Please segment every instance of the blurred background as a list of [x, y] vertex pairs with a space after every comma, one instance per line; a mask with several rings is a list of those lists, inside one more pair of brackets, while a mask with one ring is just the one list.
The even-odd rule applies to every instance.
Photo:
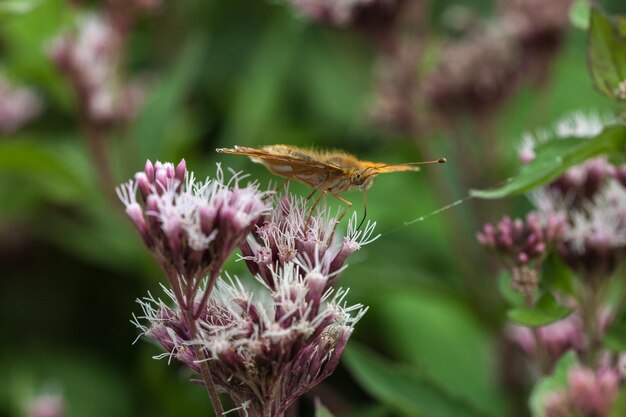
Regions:
[[[524, 199], [488, 202], [473, 200], [406, 226], [409, 222], [466, 196], [471, 188], [491, 188], [517, 172], [523, 133], [546, 127], [574, 111], [610, 116], [615, 107], [593, 89], [586, 64], [585, 2], [565, 0], [465, 0], [356, 0], [337, 2], [319, 0], [133, 1], [0, 0], [0, 416], [30, 416], [39, 401], [61, 401], [66, 416], [207, 416], [212, 412], [203, 388], [188, 383], [189, 374], [176, 364], [151, 359], [160, 349], [143, 341], [132, 344], [139, 333], [129, 321], [139, 309], [134, 300], [150, 291], [158, 295], [164, 278], [124, 215], [113, 188], [143, 168], [146, 159], [176, 162], [183, 157], [200, 178], [215, 173], [215, 162], [249, 173], [264, 185], [277, 179], [247, 158], [215, 154], [216, 146], [284, 144], [342, 149], [366, 160], [399, 163], [447, 156], [449, 164], [425, 167], [421, 173], [399, 173], [379, 177], [367, 196], [367, 212], [382, 237], [353, 256], [340, 284], [352, 288], [348, 300], [371, 306], [350, 343], [366, 347], [399, 366], [413, 368], [440, 390], [464, 401], [487, 416], [524, 416], [527, 387], [515, 374], [515, 353], [502, 338], [503, 306], [497, 295], [494, 266], [474, 240], [480, 226], [505, 214], [523, 213], [529, 205]], [[351, 366], [343, 366], [304, 399], [299, 416], [312, 415], [312, 399], [317, 396], [336, 416], [448, 415], [439, 413], [415, 413], [379, 395]], [[626, 12], [622, 0], [602, 2], [609, 11]], [[245, 266], [232, 260], [226, 269], [245, 278]], [[362, 214], [361, 193], [344, 194]], [[291, 191], [309, 193], [304, 187], [292, 184]]]

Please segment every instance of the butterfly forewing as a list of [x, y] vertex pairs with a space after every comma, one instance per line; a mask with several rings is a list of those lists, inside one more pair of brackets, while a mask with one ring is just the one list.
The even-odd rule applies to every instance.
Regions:
[[315, 159], [316, 155], [314, 153], [292, 148], [284, 145], [275, 145], [257, 149], [237, 146], [233, 149], [217, 149], [222, 153], [241, 154], [250, 157], [254, 162], [261, 163], [273, 173], [284, 177], [293, 178], [302, 182], [316, 189], [323, 189], [325, 185], [331, 178], [342, 175], [343, 171], [338, 167]]

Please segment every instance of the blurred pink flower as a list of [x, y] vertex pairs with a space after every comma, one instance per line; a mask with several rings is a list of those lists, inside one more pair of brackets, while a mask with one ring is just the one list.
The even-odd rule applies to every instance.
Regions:
[[544, 412], [547, 417], [569, 417], [573, 416], [586, 417], [608, 417], [616, 399], [621, 382], [619, 371], [609, 367], [603, 367], [596, 370], [578, 366], [569, 371], [566, 389], [553, 392], [547, 398], [544, 404]]
[[43, 394], [31, 400], [27, 405], [26, 414], [27, 417], [61, 417], [65, 416], [64, 405], [63, 399], [60, 395], [54, 394]]
[[532, 211], [523, 219], [512, 219], [506, 215], [498, 224], [485, 224], [482, 230], [476, 236], [479, 243], [502, 257], [508, 266], [517, 266], [526, 265], [534, 261], [543, 259], [549, 247], [561, 239], [565, 230], [564, 219], [558, 215], [543, 217]]
[[71, 82], [76, 94], [81, 113], [92, 123], [108, 125], [128, 121], [134, 117], [143, 101], [144, 87], [138, 83], [126, 84], [120, 77], [120, 61], [122, 56], [123, 40], [122, 35], [107, 17], [95, 13], [82, 16], [75, 31], [58, 36], [52, 43], [48, 53], [58, 68]]
[[0, 133], [7, 134], [15, 132], [28, 122], [40, 114], [42, 110], [43, 106], [41, 99], [31, 88], [11, 86], [7, 80], [0, 77]]

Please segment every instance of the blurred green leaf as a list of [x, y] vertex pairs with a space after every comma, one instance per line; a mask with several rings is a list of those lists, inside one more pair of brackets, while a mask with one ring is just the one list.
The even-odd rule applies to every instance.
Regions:
[[591, 7], [588, 0], [576, 0], [572, 6], [570, 10], [570, 20], [573, 26], [579, 29], [587, 31], [589, 27], [590, 15]]
[[[441, 276], [434, 274], [432, 284], [428, 283], [428, 270], [416, 266], [397, 269], [384, 260], [414, 256], [418, 253], [402, 255], [401, 249], [385, 253], [373, 252], [376, 257], [362, 266], [353, 265], [346, 271], [343, 282], [351, 288], [351, 298], [370, 306], [370, 310], [357, 327], [358, 336], [370, 329], [378, 329], [374, 332], [370, 331], [371, 343], [382, 348], [401, 361], [410, 363], [447, 392], [452, 392], [464, 401], [489, 415], [499, 416], [505, 413], [505, 403], [495, 371], [498, 354], [493, 347], [493, 341], [485, 320], [477, 317], [463, 297], [456, 295], [442, 283]], [[409, 248], [429, 245], [428, 240], [418, 241], [414, 244], [408, 244]], [[500, 321], [499, 314], [490, 313], [494, 325]]]
[[67, 163], [63, 156], [38, 144], [26, 141], [8, 141], [0, 143], [0, 173], [16, 175], [27, 178], [40, 186], [42, 191], [48, 196], [56, 200], [65, 200], [78, 198], [87, 188], [85, 183]]
[[613, 404], [613, 406], [610, 412], [608, 417], [622, 417], [626, 415], [626, 389], [622, 388], [619, 392], [617, 398]]
[[590, 26], [589, 33], [589, 45], [588, 50], [590, 71], [595, 85], [598, 90], [609, 97], [615, 99], [615, 92], [619, 85], [626, 80], [626, 32], [624, 32], [624, 27], [619, 20], [615, 20], [606, 14], [595, 5], [591, 10]]
[[432, 381], [406, 365], [392, 364], [363, 347], [352, 342], [344, 354], [344, 361], [355, 378], [365, 390], [380, 401], [392, 407], [405, 416], [424, 417], [428, 416], [447, 417], [477, 417], [486, 415], [475, 410], [470, 406], [453, 395], [444, 391]]
[[616, 280], [616, 282], [620, 287], [615, 289], [615, 284], [611, 290], [612, 295], [617, 299], [613, 300], [618, 310], [618, 315], [614, 317], [604, 336], [602, 341], [605, 346], [618, 354], [626, 351], [626, 309], [623, 308], [623, 293], [625, 289], [621, 287], [624, 283], [620, 280]]
[[[106, 266], [114, 270], [124, 271], [141, 270], [141, 268], [150, 268], [150, 262], [149, 257], [132, 225], [124, 218], [123, 218], [106, 203], [98, 205], [83, 206], [77, 214], [71, 218], [55, 215], [46, 217], [46, 228], [40, 231], [43, 237], [56, 245], [77, 255], [93, 263]], [[85, 244], [85, 236], [89, 236], [89, 244]]]
[[2, 0], [0, 3], [0, 19], [4, 19], [18, 16], [26, 14], [30, 12], [40, 4], [43, 0]]
[[195, 85], [203, 69], [202, 62], [207, 54], [208, 44], [205, 38], [199, 35], [192, 35], [187, 40], [182, 48], [176, 65], [157, 85], [153, 87], [141, 112], [134, 126], [133, 135], [139, 148], [140, 159], [144, 160], [148, 158], [161, 158], [161, 151], [168, 134], [172, 116], [178, 109]]
[[577, 364], [576, 356], [574, 352], [570, 351], [561, 357], [555, 367], [552, 375], [544, 378], [536, 384], [531, 393], [529, 401], [529, 404], [531, 411], [533, 417], [545, 417], [543, 410], [547, 395], [555, 391], [566, 387], [569, 370]]
[[550, 290], [556, 290], [562, 294], [575, 296], [575, 281], [576, 277], [572, 271], [558, 255], [552, 253], [543, 263], [541, 269], [541, 274], [540, 283], [541, 287]]
[[486, 199], [496, 199], [521, 194], [548, 183], [556, 178], [569, 168], [581, 163], [590, 158], [605, 154], [622, 154], [626, 146], [626, 125], [615, 125], [606, 128], [603, 132], [591, 139], [575, 138], [566, 138], [554, 140], [537, 146], [535, 159], [527, 165], [522, 167], [519, 174], [501, 187], [488, 190], [471, 190], [470, 194], [475, 197]]
[[71, 111], [74, 102], [68, 83], [55, 68], [46, 51], [54, 37], [70, 26], [76, 16], [76, 8], [64, 0], [47, 0], [38, 2], [38, 6], [27, 13], [2, 23], [2, 69], [10, 74], [10, 78], [30, 84], [37, 89], [45, 101], [47, 111], [53, 113], [60, 107], [64, 110]]
[[534, 307], [518, 308], [512, 309], [508, 311], [507, 315], [509, 319], [517, 323], [527, 326], [535, 327], [542, 326], [558, 321], [568, 316], [572, 310], [563, 306], [559, 305], [554, 297], [551, 293], [546, 292], [538, 301]]
[[344, 417], [388, 417], [392, 416], [392, 411], [386, 405], [376, 404], [366, 408], [358, 408], [357, 410], [353, 411]]
[[318, 398], [316, 398], [315, 403], [315, 408], [316, 410], [315, 417], [334, 417], [332, 413], [324, 406]]
[[225, 141], [242, 145], [253, 145], [263, 141], [268, 141], [272, 139], [272, 135], [267, 133], [276, 130], [274, 126], [283, 122], [283, 116], [280, 104], [289, 86], [285, 79], [293, 64], [294, 57], [299, 47], [303, 33], [301, 21], [288, 16], [279, 15], [264, 33], [247, 67], [239, 79], [237, 91], [229, 118]]
[[603, 340], [603, 344], [608, 348], [613, 351], [619, 353], [626, 351], [626, 325], [620, 322], [620, 324], [611, 326], [604, 336]]

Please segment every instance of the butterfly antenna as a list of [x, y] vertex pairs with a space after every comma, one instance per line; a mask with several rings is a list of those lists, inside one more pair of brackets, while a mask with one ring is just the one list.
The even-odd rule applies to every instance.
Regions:
[[364, 222], [366, 218], [367, 213], [366, 204], [366, 192], [364, 192], [364, 212], [363, 217], [356, 230], [356, 231], [360, 230], [360, 229]]
[[418, 165], [435, 164], [447, 163], [447, 158], [443, 157], [435, 160], [424, 161], [407, 163], [403, 164], [404, 165]]
[[[415, 162], [403, 163], [398, 165], [417, 165], [438, 164], [446, 163], [448, 158], [443, 157], [438, 159], [426, 161]], [[384, 165], [376, 167], [378, 169], [396, 165], [397, 164], [386, 164], [388, 165]]]

